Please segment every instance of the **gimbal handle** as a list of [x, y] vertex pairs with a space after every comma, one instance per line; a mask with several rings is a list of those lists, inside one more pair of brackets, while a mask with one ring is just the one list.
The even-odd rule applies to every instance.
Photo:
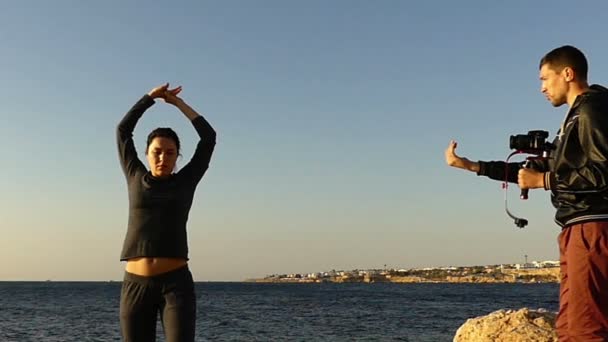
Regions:
[[[525, 200], [529, 199], [528, 198], [528, 195], [529, 189], [521, 189], [520, 198], [520, 199]], [[528, 157], [522, 166], [522, 168], [529, 168], [530, 160]]]

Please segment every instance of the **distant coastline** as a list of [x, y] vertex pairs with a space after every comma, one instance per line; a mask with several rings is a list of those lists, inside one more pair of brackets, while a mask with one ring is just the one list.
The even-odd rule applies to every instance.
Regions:
[[267, 283], [559, 283], [560, 277], [560, 270], [558, 262], [545, 262], [541, 263], [526, 264], [461, 267], [411, 269], [371, 270], [333, 271], [307, 274], [282, 274], [270, 275], [263, 278], [247, 279], [246, 282]]

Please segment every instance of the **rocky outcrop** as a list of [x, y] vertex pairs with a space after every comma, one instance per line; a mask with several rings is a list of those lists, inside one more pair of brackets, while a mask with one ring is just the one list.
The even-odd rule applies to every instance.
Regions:
[[553, 267], [555, 268], [533, 269], [511, 270], [505, 270], [504, 272], [505, 276], [509, 276], [514, 278], [517, 282], [528, 282], [532, 283], [539, 282], [549, 282], [560, 283], [560, 267]]
[[370, 283], [382, 282], [403, 283], [559, 283], [560, 275], [560, 267], [553, 267], [551, 268], [529, 269], [515, 270], [517, 269], [507, 269], [500, 271], [496, 270], [469, 274], [468, 271], [462, 272], [452, 272], [448, 270], [442, 270], [420, 271], [418, 275], [413, 274], [409, 275], [394, 275], [382, 273], [361, 275], [359, 274], [337, 275], [318, 278], [317, 277], [311, 278], [299, 275], [296, 277], [284, 275], [274, 275], [259, 279], [250, 279], [245, 281], [251, 282], [274, 283], [318, 283], [322, 282], [339, 283], [355, 283], [359, 282]]
[[412, 283], [429, 282], [426, 279], [418, 276], [391, 276], [387, 278], [390, 282], [397, 283]]
[[554, 330], [556, 314], [543, 310], [531, 310], [527, 308], [516, 310], [499, 310], [484, 316], [468, 319], [457, 331], [453, 341], [458, 342], [553, 342], [558, 342], [556, 331]]

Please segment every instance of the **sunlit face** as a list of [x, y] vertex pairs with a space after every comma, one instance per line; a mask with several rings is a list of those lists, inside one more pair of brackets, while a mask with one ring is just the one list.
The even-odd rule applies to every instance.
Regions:
[[163, 137], [155, 137], [148, 147], [146, 154], [152, 176], [163, 178], [171, 175], [175, 167], [178, 154], [177, 147], [175, 141], [169, 138]]
[[562, 69], [561, 71], [557, 71], [548, 64], [544, 64], [540, 70], [541, 91], [553, 106], [558, 107], [568, 102], [567, 101], [568, 82], [571, 77], [571, 69], [567, 67]]

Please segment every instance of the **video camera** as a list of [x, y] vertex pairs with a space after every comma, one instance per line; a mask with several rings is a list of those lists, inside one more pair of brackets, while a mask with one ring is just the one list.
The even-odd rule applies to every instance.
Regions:
[[[527, 169], [531, 160], [538, 159], [545, 159], [549, 157], [550, 151], [554, 149], [554, 145], [546, 140], [550, 134], [546, 131], [540, 130], [530, 130], [527, 134], [511, 135], [509, 139], [509, 148], [516, 151], [510, 154], [508, 159], [515, 154], [522, 153], [530, 154], [535, 156], [527, 157], [522, 167]], [[510, 218], [514, 219], [516, 225], [520, 228], [524, 227], [529, 223], [526, 219], [517, 217], [511, 214], [507, 206], [507, 200], [506, 191], [508, 182], [507, 181], [507, 174], [505, 174], [505, 179], [503, 186], [505, 189], [505, 210]], [[520, 198], [524, 200], [528, 198], [528, 189], [522, 189], [521, 191]]]
[[531, 130], [527, 134], [511, 135], [509, 141], [509, 145], [510, 149], [519, 151], [523, 153], [539, 155], [550, 152], [553, 148], [553, 144], [546, 141], [549, 135], [548, 131], [538, 130]]

